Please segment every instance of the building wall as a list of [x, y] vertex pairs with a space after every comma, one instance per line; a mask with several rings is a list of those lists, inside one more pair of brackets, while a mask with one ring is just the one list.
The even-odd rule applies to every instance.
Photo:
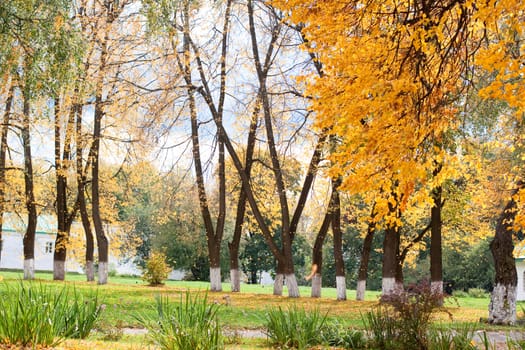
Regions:
[[[0, 268], [13, 269], [17, 269], [22, 270], [24, 258], [23, 251], [23, 238], [22, 234], [15, 232], [4, 231], [2, 236], [3, 240], [3, 246], [0, 261]], [[37, 233], [35, 237], [35, 270], [40, 271], [53, 271], [53, 255], [55, 238], [55, 234]], [[66, 271], [81, 271], [81, 266], [77, 263], [69, 259], [66, 263]]]

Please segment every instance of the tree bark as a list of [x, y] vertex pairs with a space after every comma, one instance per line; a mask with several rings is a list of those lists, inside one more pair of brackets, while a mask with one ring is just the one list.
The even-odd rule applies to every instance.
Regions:
[[524, 183], [520, 182], [517, 189], [513, 191], [511, 199], [509, 200], [497, 221], [494, 238], [490, 244], [490, 248], [494, 259], [495, 267], [495, 281], [494, 288], [491, 294], [491, 298], [489, 306], [489, 323], [496, 324], [514, 324], [516, 320], [517, 274], [514, 256], [513, 255], [514, 248], [513, 237], [513, 230], [514, 220], [516, 215], [517, 205], [514, 197], [520, 189], [523, 189]]
[[9, 125], [11, 120], [11, 111], [13, 103], [13, 98], [15, 85], [13, 84], [8, 90], [8, 94], [5, 105], [0, 137], [0, 260], [2, 255], [3, 243], [2, 231], [3, 225], [3, 217], [5, 209], [6, 193], [5, 194], [6, 186], [6, 170], [7, 146], [7, 138], [9, 129]]
[[[70, 168], [69, 161], [71, 157], [71, 144], [73, 137], [73, 126], [75, 119], [75, 111], [76, 107], [73, 103], [66, 125], [66, 133], [62, 153], [61, 138], [60, 105], [58, 97], [55, 101], [55, 157], [56, 179], [56, 206], [55, 208], [57, 216], [57, 234], [55, 242], [54, 255], [54, 267], [53, 280], [64, 280], [65, 276], [65, 265], [67, 254], [67, 248], [69, 241], [70, 231], [73, 220], [78, 210], [78, 195], [71, 212], [68, 207], [67, 174]], [[61, 271], [56, 269], [62, 269]]]
[[329, 207], [328, 207], [324, 218], [321, 226], [318, 233], [313, 247], [312, 258], [312, 284], [311, 297], [317, 298], [321, 297], [322, 283], [322, 267], [323, 259], [322, 248], [332, 219], [331, 210], [331, 205], [332, 201], [330, 201]]
[[442, 220], [441, 216], [442, 204], [442, 187], [440, 186], [433, 190], [432, 197], [433, 195], [434, 204], [431, 210], [431, 235], [430, 258], [431, 291], [440, 297], [439, 305], [443, 305], [443, 280], [442, 257]]
[[[232, 241], [228, 243], [230, 260], [230, 271], [238, 271], [235, 273], [239, 275], [239, 248], [242, 232], [246, 209], [246, 194], [244, 188], [241, 187], [236, 212], [236, 220], [234, 226], [234, 232]], [[260, 110], [259, 98], [258, 97], [252, 116], [247, 141], [245, 160], [245, 167], [244, 171], [249, 179], [250, 178], [253, 161], [253, 156], [255, 145], [258, 117]], [[234, 278], [231, 273], [231, 288], [232, 292], [240, 292], [240, 278]]]
[[220, 251], [224, 230], [226, 211], [225, 154], [225, 136], [221, 128], [217, 127], [217, 131], [219, 154], [218, 164], [219, 198], [219, 208], [215, 228], [213, 225], [205, 188], [200, 151], [198, 127], [198, 115], [194, 96], [195, 90], [192, 79], [192, 71], [190, 59], [192, 45], [196, 56], [197, 66], [203, 86], [200, 91], [203, 95], [214, 120], [222, 124], [223, 112], [226, 90], [226, 56], [228, 47], [227, 43], [229, 31], [231, 6], [231, 0], [227, 0], [222, 37], [220, 68], [220, 89], [218, 105], [216, 106], [213, 101], [206, 76], [203, 69], [198, 48], [193, 43], [190, 36], [190, 1], [185, 1], [183, 7], [183, 61], [180, 65], [187, 86], [190, 109], [193, 153], [193, 160], [198, 190], [200, 207], [206, 233], [210, 266], [210, 275], [219, 273], [219, 277], [211, 281], [210, 291], [222, 291], [220, 280]]
[[276, 274], [273, 289], [273, 295], [278, 296], [282, 296], [283, 292], [284, 280], [284, 274], [281, 270], [280, 272], [278, 267]]
[[34, 279], [34, 255], [35, 237], [37, 221], [37, 213], [34, 192], [33, 169], [31, 148], [30, 125], [30, 93], [25, 86], [23, 90], [23, 112], [22, 131], [21, 129], [24, 153], [24, 171], [25, 193], [25, 203], [28, 214], [28, 218], [26, 230], [23, 240], [24, 252], [24, 279]]
[[332, 206], [333, 210], [332, 217], [332, 228], [334, 240], [333, 249], [334, 247], [334, 254], [336, 274], [336, 278], [337, 300], [347, 300], [346, 292], [345, 269], [343, 254], [342, 242], [341, 221], [340, 217], [341, 207], [338, 188], [340, 184], [340, 180], [332, 181], [332, 198], [334, 202]]
[[107, 267], [109, 255], [109, 247], [108, 240], [105, 234], [100, 212], [99, 167], [99, 158], [101, 131], [101, 122], [103, 115], [102, 98], [101, 94], [96, 96], [95, 109], [95, 117], [93, 133], [93, 142], [92, 171], [91, 199], [92, 203], [92, 217], [97, 241], [99, 269], [98, 274], [98, 284], [106, 284], [108, 275], [107, 272]]
[[105, 114], [104, 109], [103, 88], [108, 56], [109, 28], [112, 23], [118, 16], [119, 6], [112, 1], [106, 3], [106, 21], [107, 27], [104, 34], [104, 38], [101, 41], [100, 63], [98, 69], [99, 75], [96, 82], [95, 95], [95, 106], [93, 129], [93, 139], [89, 157], [92, 166], [91, 169], [92, 178], [91, 191], [92, 216], [94, 229], [97, 242], [99, 270], [98, 271], [98, 284], [106, 284], [108, 276], [109, 243], [104, 230], [100, 210], [100, 192], [99, 188], [100, 184], [99, 175], [100, 153], [100, 142], [102, 135], [101, 128], [102, 120]]
[[[95, 281], [94, 270], [94, 237], [91, 228], [85, 195], [85, 188], [86, 180], [85, 173], [82, 166], [81, 150], [77, 148], [77, 181], [79, 204], [79, 210], [86, 241], [85, 253], [86, 275], [87, 281]], [[81, 140], [77, 137], [77, 143]]]
[[[282, 272], [287, 276], [294, 274], [293, 255], [292, 250], [293, 234], [290, 230], [290, 216], [285, 186], [283, 178], [282, 168], [277, 151], [274, 134], [271, 108], [266, 84], [267, 77], [263, 69], [263, 65], [259, 56], [259, 52], [257, 36], [254, 21], [254, 10], [252, 1], [248, 0], [247, 4], [248, 10], [249, 28], [252, 45], [252, 52], [257, 74], [258, 80], [267, 139], [268, 150], [270, 155], [273, 173], [279, 200], [279, 204], [281, 217], [281, 236], [283, 261], [281, 262]], [[298, 282], [295, 277], [287, 281], [289, 297], [299, 297], [298, 291], [298, 286], [292, 284]], [[276, 37], [280, 30], [280, 25], [278, 24], [273, 28], [272, 37]], [[273, 45], [268, 48], [273, 51]]]
[[385, 230], [385, 234], [383, 244], [383, 256], [382, 279], [382, 294], [387, 295], [393, 292], [396, 288], [396, 284], [397, 260], [397, 256], [399, 244], [399, 233], [397, 227], [387, 227]]
[[368, 275], [368, 265], [370, 257], [375, 230], [374, 213], [374, 207], [372, 210], [371, 220], [368, 225], [367, 233], [364, 239], [361, 254], [360, 264], [358, 272], [358, 279], [356, 293], [356, 300], [363, 301], [365, 298], [366, 287], [366, 283]]

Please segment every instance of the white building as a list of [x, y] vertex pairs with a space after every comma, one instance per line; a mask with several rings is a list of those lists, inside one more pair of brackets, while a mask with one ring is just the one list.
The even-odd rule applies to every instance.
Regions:
[[517, 301], [521, 301], [525, 300], [525, 240], [516, 245], [514, 252], [516, 266], [517, 274]]
[[[23, 237], [26, 230], [26, 222], [27, 218], [10, 213], [6, 213], [3, 217], [2, 237], [3, 245], [0, 257], [0, 269], [13, 269], [22, 270], [24, 265], [23, 242]], [[56, 217], [51, 215], [39, 215], [37, 222], [37, 227], [35, 237], [35, 256], [34, 262], [36, 271], [53, 271], [54, 244], [56, 239], [57, 221]], [[72, 247], [68, 248], [66, 264], [66, 272], [84, 273], [83, 265], [84, 249], [83, 243], [80, 249]], [[130, 262], [125, 263], [110, 254], [109, 268], [118, 274], [141, 275], [142, 273], [136, 265]], [[83, 229], [80, 223], [75, 222], [72, 226], [72, 232], [81, 233]]]

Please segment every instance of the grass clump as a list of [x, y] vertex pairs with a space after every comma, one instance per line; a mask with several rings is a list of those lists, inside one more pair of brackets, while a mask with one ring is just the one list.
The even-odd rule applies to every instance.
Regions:
[[21, 281], [16, 286], [4, 284], [0, 294], [0, 344], [31, 346], [55, 346], [67, 338], [87, 338], [104, 307], [99, 302], [97, 292], [85, 297], [74, 289], [72, 290], [66, 286], [57, 289], [38, 283], [25, 283]]
[[326, 324], [326, 314], [322, 315], [318, 308], [308, 312], [303, 309], [293, 305], [284, 310], [280, 307], [270, 309], [266, 316], [266, 331], [269, 339], [272, 344], [281, 348], [307, 349], [309, 347], [323, 343], [322, 332]]
[[161, 349], [170, 350], [213, 350], [224, 349], [224, 343], [217, 317], [217, 312], [220, 306], [216, 304], [208, 304], [207, 293], [203, 297], [198, 293], [194, 296], [187, 290], [180, 298], [178, 303], [171, 302], [167, 296], [160, 295], [156, 297], [156, 308], [157, 314], [153, 317], [147, 318], [139, 315], [137, 319], [148, 331], [149, 336]]
[[351, 349], [363, 349], [367, 348], [368, 341], [363, 331], [353, 329], [342, 325], [338, 322], [334, 321], [326, 324], [321, 331], [321, 335], [322, 343], [329, 346], [338, 348]]
[[479, 324], [473, 323], [467, 323], [463, 324], [459, 324], [453, 327], [433, 327], [429, 329], [428, 335], [429, 343], [428, 350], [447, 350], [451, 349], [458, 350], [476, 350], [477, 348], [474, 343], [473, 340], [475, 334], [475, 330], [479, 327]]

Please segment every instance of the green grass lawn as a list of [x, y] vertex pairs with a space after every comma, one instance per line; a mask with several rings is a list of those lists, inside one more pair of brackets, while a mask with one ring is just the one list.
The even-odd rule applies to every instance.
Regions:
[[[231, 293], [229, 283], [223, 283], [223, 292], [208, 293], [208, 298], [211, 302], [222, 304], [219, 311], [219, 318], [222, 325], [231, 329], [254, 328], [263, 328], [265, 313], [269, 308], [294, 304], [307, 309], [318, 308], [331, 319], [336, 320], [342, 324], [355, 327], [363, 327], [361, 315], [377, 304], [379, 292], [367, 292], [366, 300], [361, 302], [355, 301], [355, 291], [348, 290], [348, 301], [337, 301], [335, 288], [323, 288], [323, 298], [310, 298], [310, 288], [306, 286], [300, 287], [301, 298], [292, 299], [272, 295], [272, 286], [242, 284], [240, 293]], [[85, 282], [85, 276], [76, 274], [68, 274], [65, 283], [73, 285], [79, 293], [90, 293], [96, 289], [106, 307], [99, 322], [99, 328], [104, 331], [90, 337], [87, 342], [86, 349], [104, 348], [93, 344], [102, 342], [107, 344], [109, 336], [123, 327], [140, 327], [136, 318], [140, 315], [155, 315], [155, 296], [160, 294], [169, 296], [173, 301], [178, 301], [181, 295], [188, 290], [205, 292], [210, 284], [203, 282], [169, 281], [162, 287], [149, 287], [140, 278], [124, 277], [110, 277], [108, 284], [100, 286], [94, 282]], [[476, 322], [488, 316], [488, 298], [449, 298], [446, 304], [448, 312], [441, 312], [437, 316], [441, 322]], [[118, 341], [126, 349], [147, 349], [144, 336], [124, 336]], [[10, 284], [18, 283], [22, 277], [22, 272], [0, 271], [0, 275], [3, 281], [0, 285], [0, 289]], [[265, 348], [264, 341], [244, 339], [241, 343], [232, 345], [229, 349]], [[52, 281], [52, 274], [38, 272], [36, 276], [37, 281], [51, 285], [62, 286], [64, 282]], [[82, 345], [84, 341], [67, 341], [64, 346], [69, 349], [84, 349]], [[525, 307], [525, 303], [520, 303], [518, 314]], [[121, 348], [116, 345], [110, 347], [116, 349]], [[451, 320], [449, 314], [453, 315]]]

